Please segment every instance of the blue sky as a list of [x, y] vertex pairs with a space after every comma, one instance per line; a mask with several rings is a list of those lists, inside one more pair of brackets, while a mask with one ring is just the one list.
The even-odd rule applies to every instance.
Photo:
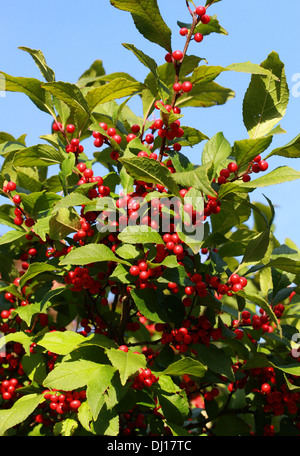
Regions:
[[[110, 5], [109, 0], [90, 0], [86, 3], [81, 1], [65, 2], [54, 0], [46, 2], [16, 0], [1, 7], [0, 22], [1, 37], [0, 44], [0, 70], [12, 75], [41, 78], [39, 71], [30, 56], [17, 48], [23, 46], [42, 50], [50, 67], [55, 71], [57, 80], [76, 82], [80, 75], [97, 59], [102, 60], [106, 73], [124, 70], [142, 82], [148, 71], [131, 52], [122, 47], [122, 43], [131, 43], [155, 59], [159, 65], [164, 63], [165, 50], [145, 40], [135, 28], [130, 14], [116, 9]], [[228, 32], [228, 36], [214, 34], [206, 37], [202, 43], [192, 43], [188, 53], [205, 57], [210, 65], [228, 65], [235, 62], [251, 61], [260, 64], [274, 49], [285, 64], [287, 79], [290, 89], [290, 102], [285, 116], [280, 124], [288, 133], [275, 136], [269, 150], [285, 145], [300, 133], [300, 88], [295, 90], [293, 78], [300, 76], [300, 29], [299, 24], [300, 4], [298, 0], [290, 0], [287, 9], [281, 0], [223, 0], [210, 7], [209, 14], [217, 14], [219, 22]], [[210, 137], [221, 130], [232, 145], [235, 140], [248, 138], [242, 117], [242, 101], [250, 80], [250, 75], [228, 72], [217, 79], [218, 83], [235, 91], [235, 98], [222, 106], [210, 108], [188, 108], [184, 110], [184, 125], [195, 127]], [[5, 131], [17, 137], [27, 132], [27, 146], [41, 142], [38, 136], [50, 133], [51, 119], [48, 115], [38, 110], [24, 94], [7, 93], [6, 97], [0, 97], [0, 131]], [[276, 205], [275, 234], [282, 244], [287, 236], [300, 246], [300, 237], [298, 207], [298, 197], [300, 190], [300, 180], [265, 188], [261, 191], [257, 190], [251, 194], [251, 200], [265, 202], [262, 192]], [[173, 32], [173, 49], [182, 49], [185, 41], [178, 33], [177, 20], [188, 22], [189, 16], [184, 0], [158, 0], [162, 15]], [[281, 165], [289, 165], [300, 172], [300, 161], [273, 156], [269, 161], [269, 171]], [[192, 162], [200, 163], [203, 143], [186, 153]], [[141, 105], [135, 104], [137, 114], [142, 115]], [[92, 158], [92, 147], [84, 151]], [[7, 229], [0, 225], [0, 235]]]

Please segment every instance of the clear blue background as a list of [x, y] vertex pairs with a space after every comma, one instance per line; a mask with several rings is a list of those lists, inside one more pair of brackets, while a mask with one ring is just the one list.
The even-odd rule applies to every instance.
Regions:
[[[107, 73], [125, 71], [142, 82], [148, 72], [132, 53], [123, 47], [122, 43], [132, 43], [155, 59], [158, 64], [163, 64], [165, 52], [162, 48], [144, 39], [136, 29], [129, 13], [118, 10], [111, 6], [109, 0], [97, 0], [67, 2], [55, 0], [45, 2], [16, 0], [1, 6], [0, 15], [1, 38], [0, 43], [0, 70], [15, 76], [42, 78], [38, 69], [29, 55], [17, 47], [24, 46], [42, 50], [49, 66], [55, 70], [57, 80], [76, 82], [80, 75], [97, 59], [102, 60]], [[228, 65], [235, 62], [251, 61], [260, 64], [274, 49], [285, 64], [287, 79], [290, 89], [290, 103], [281, 125], [288, 133], [275, 136], [269, 150], [286, 144], [300, 133], [300, 97], [292, 95], [293, 76], [300, 72], [300, 29], [299, 24], [300, 0], [291, 0], [287, 3], [277, 0], [224, 0], [211, 6], [208, 13], [217, 15], [221, 25], [229, 32], [228, 36], [213, 34], [206, 37], [202, 43], [192, 43], [188, 53], [198, 55], [207, 59], [209, 65]], [[250, 75], [228, 72], [217, 79], [218, 83], [234, 90], [236, 94], [235, 98], [222, 106], [207, 108], [188, 108], [184, 110], [185, 117], [183, 123], [197, 128], [210, 137], [221, 130], [232, 145], [235, 140], [248, 138], [242, 117], [242, 101], [250, 80]], [[50, 133], [51, 117], [39, 110], [24, 94], [9, 93], [0, 98], [0, 131], [5, 131], [17, 137], [27, 132], [27, 146], [41, 142], [38, 136]], [[300, 246], [299, 217], [300, 180], [253, 191], [250, 199], [265, 202], [262, 192], [276, 205], [275, 234], [282, 244], [287, 236]], [[173, 49], [183, 49], [184, 39], [179, 35], [177, 21], [189, 22], [190, 18], [184, 0], [158, 0], [162, 16], [173, 31]], [[300, 171], [300, 160], [272, 157], [269, 162], [269, 171], [281, 165], [288, 165]], [[203, 143], [188, 152], [191, 162], [200, 163]], [[84, 151], [91, 158], [94, 151], [91, 141]], [[137, 114], [142, 115], [141, 104], [135, 103]], [[0, 234], [7, 230], [0, 224]]]

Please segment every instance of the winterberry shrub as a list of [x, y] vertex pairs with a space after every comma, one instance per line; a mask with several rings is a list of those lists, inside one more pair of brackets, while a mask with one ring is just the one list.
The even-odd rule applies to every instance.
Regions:
[[[26, 145], [24, 139], [0, 133], [0, 148], [3, 161], [0, 176], [1, 196], [7, 200], [0, 208], [0, 222], [9, 228], [0, 239], [0, 324], [2, 353], [0, 359], [0, 435], [109, 435], [113, 436], [292, 435], [300, 435], [300, 354], [292, 343], [299, 330], [299, 274], [300, 252], [290, 239], [282, 246], [274, 234], [274, 206], [269, 198], [260, 205], [250, 198], [255, 189], [299, 179], [300, 173], [287, 166], [267, 170], [273, 155], [299, 158], [298, 138], [280, 149], [268, 150], [279, 127], [275, 128], [285, 113], [289, 96], [284, 65], [275, 51], [261, 63], [239, 63], [226, 66], [209, 66], [198, 56], [210, 34], [223, 31], [213, 10], [217, 10], [217, 0], [193, 8], [194, 1], [173, 2], [181, 19], [187, 13], [190, 22], [178, 23], [182, 49], [172, 49], [171, 31], [161, 15], [156, 0], [127, 1], [111, 0], [111, 6], [130, 12], [140, 33], [163, 49], [162, 60], [148, 56], [131, 43], [125, 45], [150, 71], [144, 81], [139, 81], [124, 72], [108, 76], [98, 60], [73, 84], [56, 80], [41, 51], [24, 48], [33, 58], [41, 71], [43, 80], [12, 76], [2, 72], [6, 90], [26, 94], [40, 110], [49, 115], [50, 134], [42, 135], [39, 145]], [[214, 82], [225, 71], [248, 72], [250, 81], [243, 103], [243, 120], [249, 137], [230, 144], [221, 131], [211, 137], [184, 123], [184, 111], [190, 107], [202, 109], [225, 103], [233, 97], [233, 91]], [[134, 96], [139, 97], [144, 108], [136, 114], [126, 103]], [[193, 164], [189, 158], [189, 147], [198, 148], [201, 164]], [[99, 163], [108, 171], [98, 176], [94, 166]], [[53, 165], [60, 171], [50, 174]]]

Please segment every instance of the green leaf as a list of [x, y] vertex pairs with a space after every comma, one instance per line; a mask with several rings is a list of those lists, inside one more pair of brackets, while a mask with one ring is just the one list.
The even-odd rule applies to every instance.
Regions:
[[50, 372], [44, 381], [43, 385], [47, 388], [56, 389], [60, 389], [68, 391], [83, 387], [88, 385], [90, 378], [97, 372], [99, 373], [100, 366], [104, 367], [103, 366], [95, 362], [90, 361], [82, 359], [76, 361], [63, 362], [56, 365], [54, 369]]
[[59, 268], [50, 264], [37, 262], [30, 264], [30, 265], [25, 274], [21, 277], [20, 281], [19, 286], [22, 287], [30, 280], [38, 275], [43, 273], [46, 272], [50, 272], [52, 273], [59, 272]]
[[207, 370], [207, 367], [199, 361], [189, 357], [185, 357], [169, 365], [163, 372], [164, 375], [171, 375], [175, 376], [190, 375], [195, 376], [200, 378], [204, 377]]
[[135, 259], [137, 259], [143, 255], [143, 254], [140, 249], [138, 249], [135, 245], [131, 245], [127, 243], [128, 244], [120, 244], [115, 251], [116, 254], [122, 258], [126, 260]]
[[205, 145], [203, 149], [202, 156], [202, 166], [209, 163], [213, 164], [215, 173], [218, 168], [227, 158], [231, 153], [232, 150], [230, 144], [224, 136], [222, 132], [219, 132], [210, 139]]
[[41, 384], [47, 375], [47, 373], [44, 356], [40, 353], [33, 353], [29, 355], [24, 355], [22, 358], [22, 366], [26, 374], [31, 381]]
[[112, 436], [118, 436], [120, 428], [119, 421], [119, 416], [115, 409], [109, 410], [106, 409], [106, 405], [104, 405], [99, 416], [97, 420], [94, 424], [94, 430], [97, 435]]
[[53, 70], [47, 65], [45, 58], [41, 50], [36, 50], [26, 47], [22, 46], [18, 48], [29, 53], [37, 65], [47, 82], [51, 82], [55, 81], [55, 74]]
[[186, 146], [193, 147], [193, 146], [198, 144], [204, 140], [210, 139], [207, 136], [198, 130], [194, 128], [185, 126], [180, 127], [183, 129], [184, 133], [182, 137], [175, 141], [178, 143], [182, 146]]
[[194, 70], [190, 81], [194, 84], [200, 84], [211, 82], [223, 72], [230, 71], [240, 72], [267, 76], [274, 80], [278, 80], [277, 76], [275, 75], [269, 70], [257, 64], [254, 64], [250, 62], [243, 63], [235, 63], [228, 66], [227, 67], [203, 65], [199, 66]]
[[[212, 15], [210, 21], [208, 24], [203, 24], [200, 22], [196, 27], [194, 31], [194, 33], [200, 33], [204, 36], [206, 36], [212, 33], [216, 33], [224, 35], [228, 35], [228, 32], [220, 25], [218, 20], [217, 19], [217, 15]], [[191, 24], [189, 24], [179, 21], [177, 21], [177, 25], [178, 24], [180, 28], [185, 27], [189, 29], [191, 28]], [[219, 1], [221, 0], [216, 0]]]
[[113, 261], [122, 263], [126, 263], [126, 261], [121, 260], [116, 257], [110, 248], [102, 244], [92, 244], [92, 243], [81, 247], [74, 248], [60, 261], [60, 265], [84, 265], [92, 263]]
[[60, 196], [55, 193], [51, 192], [47, 192], [41, 191], [43, 192], [34, 192], [28, 195], [27, 194], [19, 193], [21, 197], [23, 206], [25, 211], [33, 217], [41, 212], [48, 211], [54, 206], [54, 204], [61, 200], [61, 196]]
[[112, 379], [117, 369], [109, 365], [100, 365], [98, 369], [91, 375], [88, 382], [87, 393], [87, 401], [89, 405], [94, 421], [98, 418], [99, 413], [104, 403], [104, 394], [111, 384]]
[[66, 82], [59, 81], [55, 82], [50, 82], [41, 85], [47, 91], [48, 91], [57, 98], [62, 101], [68, 106], [76, 110], [81, 112], [87, 116], [89, 116], [90, 113], [88, 105], [80, 89], [76, 85]]
[[54, 353], [61, 355], [65, 355], [70, 353], [78, 347], [85, 339], [82, 335], [73, 331], [68, 330], [63, 332], [49, 332], [45, 334], [42, 338], [36, 341], [37, 344]]
[[157, 71], [157, 65], [154, 59], [153, 59], [140, 50], [136, 48], [137, 47], [132, 44], [126, 43], [122, 43], [125, 48], [133, 52], [142, 64], [146, 66], [149, 70], [150, 69], [153, 74], [156, 78], [158, 78]]
[[45, 91], [42, 87], [42, 82], [34, 78], [14, 77], [3, 72], [0, 72], [1, 75], [3, 75], [5, 83], [5, 90], [13, 92], [20, 92], [26, 94], [40, 110], [41, 110], [52, 115], [55, 115], [50, 94]]
[[250, 138], [257, 138], [262, 137], [269, 133], [272, 129], [282, 118], [285, 114], [289, 98], [289, 91], [286, 79], [284, 65], [280, 60], [278, 54], [273, 51], [261, 65], [264, 68], [269, 70], [277, 77], [277, 81], [268, 76], [258, 75], [252, 75], [250, 84], [244, 98], [243, 105], [243, 119]]
[[168, 303], [172, 305], [167, 306], [165, 301], [160, 298], [158, 294], [154, 297], [154, 291], [149, 289], [140, 290], [136, 289], [131, 291], [131, 295], [137, 308], [143, 316], [152, 321], [159, 323], [163, 323], [173, 321], [172, 315], [175, 311], [179, 311], [176, 305], [176, 300], [174, 299], [173, 303]]
[[169, 52], [172, 52], [171, 37], [171, 31], [162, 18], [156, 0], [110, 0], [111, 4], [116, 8], [130, 12], [136, 27], [145, 38], [161, 46]]
[[59, 435], [64, 436], [70, 436], [74, 435], [75, 432], [79, 425], [77, 420], [70, 418], [68, 418], [61, 421], [55, 423], [53, 430], [54, 437]]
[[163, 240], [159, 233], [152, 228], [146, 225], [139, 225], [137, 226], [128, 226], [124, 228], [118, 236], [119, 240], [126, 244], [164, 244]]
[[186, 188], [193, 187], [198, 190], [203, 192], [206, 195], [214, 195], [215, 193], [210, 184], [208, 177], [208, 172], [213, 163], [209, 162], [204, 165], [198, 167], [191, 171], [182, 172], [174, 173], [173, 178], [179, 185]]
[[91, 201], [89, 198], [82, 194], [76, 193], [74, 192], [70, 194], [61, 199], [60, 200], [54, 207], [52, 212], [53, 214], [63, 208], [67, 208], [72, 207], [84, 205], [90, 203]]
[[149, 183], [154, 183], [162, 185], [171, 191], [170, 192], [179, 197], [179, 189], [167, 167], [163, 166], [155, 160], [149, 159], [145, 157], [133, 157], [131, 158], [120, 158], [119, 160], [125, 167], [131, 176], [138, 180], [142, 180]]
[[256, 188], [269, 186], [284, 183], [290, 181], [296, 180], [300, 178], [300, 172], [293, 169], [287, 166], [281, 166], [252, 181], [241, 184], [243, 188], [250, 188], [254, 190]]
[[74, 209], [62, 208], [52, 215], [49, 221], [49, 235], [52, 240], [60, 240], [64, 239], [69, 234], [78, 230], [81, 226], [79, 221], [80, 217]]
[[89, 432], [94, 433], [91, 427], [91, 422], [93, 421], [93, 417], [87, 401], [84, 401], [81, 405], [78, 410], [77, 417], [80, 424], [82, 425], [85, 430]]
[[236, 162], [239, 167], [251, 161], [258, 155], [265, 151], [270, 145], [272, 141], [272, 136], [268, 136], [270, 137], [266, 137], [254, 139], [249, 139], [237, 141], [234, 142], [233, 151], [232, 155], [236, 158]]
[[181, 108], [186, 107], [208, 107], [225, 104], [230, 99], [234, 98], [235, 94], [231, 89], [223, 87], [218, 84], [214, 82], [209, 82], [205, 84], [194, 85], [192, 89], [189, 93], [183, 95], [179, 98], [177, 102], [177, 106]]
[[11, 243], [15, 242], [15, 241], [25, 237], [26, 233], [27, 232], [12, 230], [14, 231], [9, 231], [3, 234], [0, 238], [0, 245], [10, 244]]
[[122, 385], [125, 385], [129, 377], [137, 373], [140, 368], [146, 368], [146, 358], [142, 355], [130, 351], [126, 352], [118, 349], [111, 349], [106, 351], [108, 357], [112, 364], [119, 372]]
[[183, 392], [175, 394], [170, 394], [167, 392], [159, 391], [157, 396], [158, 396], [159, 405], [162, 406], [160, 410], [164, 417], [167, 421], [173, 423], [178, 426], [182, 426], [187, 418], [189, 413], [189, 404], [187, 399], [186, 392]]
[[228, 32], [220, 25], [218, 20], [217, 19], [217, 15], [212, 15], [210, 21], [208, 24], [202, 24], [201, 22], [197, 25], [195, 29], [195, 33], [200, 33], [204, 36], [206, 36], [212, 33], [216, 33], [224, 35], [228, 35]]
[[4, 435], [6, 431], [23, 422], [33, 413], [40, 403], [44, 401], [44, 394], [29, 394], [23, 396], [14, 403], [12, 407], [6, 410], [0, 410], [0, 435]]
[[143, 84], [129, 80], [125, 78], [117, 78], [112, 81], [104, 85], [99, 87], [93, 88], [88, 92], [85, 98], [89, 108], [92, 113], [98, 105], [103, 104], [116, 99], [121, 98], [132, 95], [136, 93], [140, 93], [145, 87]]
[[299, 158], [300, 156], [300, 135], [297, 136], [297, 137], [292, 140], [287, 144], [284, 146], [275, 149], [271, 152], [268, 154], [266, 158], [268, 158], [274, 155], [281, 156], [289, 158]]
[[23, 149], [15, 154], [14, 163], [13, 161], [14, 166], [26, 167], [35, 166], [41, 167], [42, 166], [48, 166], [52, 165], [59, 164], [63, 161], [65, 157], [60, 150], [58, 150], [53, 147], [46, 144], [40, 144]]
[[209, 369], [218, 374], [226, 376], [230, 381], [235, 381], [234, 374], [232, 368], [231, 358], [225, 354], [223, 350], [213, 345], [208, 346], [196, 344], [198, 345], [195, 348], [197, 352], [199, 360]]
[[270, 257], [273, 244], [272, 241], [272, 237], [270, 237], [270, 230], [268, 229], [259, 234], [255, 239], [251, 240], [248, 244], [241, 263], [242, 266], [258, 264], [269, 260], [268, 256]]
[[88, 86], [96, 86], [101, 85], [105, 82], [103, 81], [97, 81], [97, 79], [105, 75], [105, 70], [103, 67], [103, 62], [100, 60], [95, 60], [92, 64], [80, 77], [77, 82], [77, 84], [80, 88]]

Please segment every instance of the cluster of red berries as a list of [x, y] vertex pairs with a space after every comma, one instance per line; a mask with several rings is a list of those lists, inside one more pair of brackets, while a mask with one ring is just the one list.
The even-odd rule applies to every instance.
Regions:
[[131, 385], [132, 388], [137, 390], [141, 390], [144, 388], [150, 388], [153, 384], [158, 382], [159, 378], [154, 375], [149, 368], [144, 369], [142, 368], [139, 370], [139, 374], [135, 377], [134, 378]]
[[76, 129], [75, 125], [71, 124], [66, 125], [66, 126], [65, 130], [63, 126], [60, 122], [56, 121], [52, 124], [52, 129], [54, 132], [61, 133], [65, 136], [65, 138], [68, 142], [68, 143], [65, 148], [66, 152], [69, 153], [79, 154], [83, 153], [84, 149], [84, 148], [80, 143], [80, 142], [79, 138], [73, 137], [75, 138], [70, 139], [69, 140], [68, 135], [72, 135], [75, 131]]
[[[7, 193], [12, 192], [16, 190], [16, 183], [12, 181], [8, 181], [5, 185], [4, 183], [2, 189], [4, 193]], [[20, 200], [21, 202], [21, 199]]]
[[145, 415], [139, 411], [138, 407], [134, 407], [134, 408], [125, 413], [121, 414], [120, 417], [120, 435], [125, 435], [123, 436], [132, 435], [135, 433], [135, 430], [145, 430], [147, 426], [146, 422], [145, 421]]
[[0, 390], [3, 399], [8, 401], [15, 398], [16, 397], [18, 388], [23, 387], [19, 383], [18, 379], [14, 378], [10, 378], [12, 379], [7, 379], [2, 381], [0, 386]]
[[[257, 155], [249, 164], [250, 168], [247, 172], [243, 173], [239, 177], [238, 174], [239, 168], [235, 162], [230, 162], [227, 166], [227, 168], [223, 168], [220, 172], [217, 181], [220, 185], [224, 184], [232, 180], [235, 180], [240, 178], [245, 182], [249, 182], [251, 179], [250, 173], [257, 173], [265, 171], [268, 169], [268, 165], [267, 161], [261, 159], [261, 155]], [[230, 180], [230, 176], [232, 179]]]
[[[148, 141], [154, 142], [154, 137], [153, 133], [157, 131], [157, 135], [161, 138], [166, 138], [170, 141], [177, 139], [175, 138], [181, 139], [184, 135], [184, 131], [182, 127], [179, 119], [178, 119], [166, 126], [162, 119], [156, 119], [152, 124], [151, 128], [153, 132], [150, 136], [146, 135], [145, 140]], [[164, 108], [169, 112], [174, 112], [175, 107], [172, 109], [170, 105], [164, 105]], [[181, 147], [178, 142], [173, 145], [173, 150], [180, 151]]]
[[[213, 328], [213, 327], [209, 320], [205, 315], [201, 315], [199, 318], [191, 316], [183, 321], [182, 325], [179, 329], [173, 328], [175, 329], [170, 328], [168, 324], [156, 323], [155, 328], [157, 332], [162, 332], [161, 342], [163, 346], [169, 344], [181, 353], [186, 353], [189, 349], [191, 344], [200, 343], [208, 346], [211, 340], [219, 340], [222, 336], [222, 328]], [[197, 354], [192, 348], [191, 353]]]
[[24, 223], [26, 227], [32, 227], [35, 223], [34, 219], [30, 217], [25, 213], [24, 209], [20, 206], [21, 202], [21, 198], [19, 194], [15, 194], [11, 197], [10, 193], [15, 191], [17, 187], [16, 183], [12, 181], [8, 181], [5, 185], [4, 183], [2, 189], [4, 193], [5, 193], [10, 197], [11, 201], [15, 204], [14, 215], [15, 215], [14, 222], [15, 225], [20, 226]]
[[[240, 320], [233, 320], [232, 325], [237, 339], [242, 339], [244, 335], [244, 331], [238, 327], [243, 326], [251, 326], [255, 330], [259, 330], [261, 329], [263, 333], [269, 333], [273, 332], [273, 327], [269, 317], [263, 308], [259, 308], [259, 314], [261, 315], [255, 314], [251, 316], [250, 312], [246, 310], [242, 311]], [[285, 309], [285, 307], [281, 302], [273, 307], [273, 310], [277, 318], [280, 319]]]
[[[122, 138], [117, 132], [116, 128], [114, 127], [108, 127], [108, 125], [104, 122], [100, 122], [99, 125], [106, 133], [108, 136], [110, 138], [118, 144], [122, 143]], [[92, 134], [94, 138], [94, 146], [98, 148], [100, 147], [106, 142], [107, 136], [100, 133], [94, 130]]]
[[262, 384], [261, 389], [262, 394], [264, 394], [266, 403], [263, 407], [264, 412], [272, 415], [277, 416], [283, 415], [287, 413], [291, 415], [296, 415], [300, 407], [300, 393], [287, 390], [286, 384], [282, 384], [279, 389], [273, 384], [271, 382]]
[[24, 375], [24, 371], [21, 362], [23, 356], [25, 352], [21, 343], [10, 343], [6, 344], [4, 356], [0, 356], [0, 376], [5, 379], [7, 379], [7, 376], [20, 376]]
[[75, 292], [80, 292], [85, 289], [90, 291], [89, 292], [94, 295], [95, 294], [102, 293], [102, 284], [99, 278], [103, 275], [101, 272], [98, 275], [100, 276], [95, 278], [90, 275], [90, 271], [88, 267], [83, 267], [77, 266], [74, 270], [70, 271], [66, 274], [64, 278], [66, 284], [71, 285], [70, 289]]
[[82, 401], [86, 399], [86, 390], [62, 392], [54, 390], [52, 391], [47, 390], [48, 391], [44, 391], [44, 398], [49, 406], [50, 409], [56, 411], [59, 415], [73, 411], [77, 411], [80, 406]]
[[[198, 20], [199, 20], [204, 24], [208, 24], [210, 21], [210, 16], [206, 14], [206, 8], [203, 6], [198, 6], [195, 11], [195, 12], [198, 16]], [[194, 40], [198, 43], [202, 42], [203, 41], [203, 37], [202, 33], [196, 32], [193, 37]], [[189, 34], [189, 30], [185, 27], [182, 27], [179, 32], [181, 36], [186, 36]]]

